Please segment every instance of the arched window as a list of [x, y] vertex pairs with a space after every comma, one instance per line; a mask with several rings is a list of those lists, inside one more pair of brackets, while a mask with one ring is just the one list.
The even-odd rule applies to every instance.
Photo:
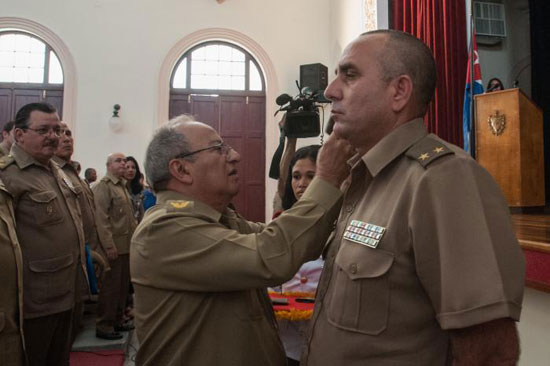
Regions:
[[34, 35], [19, 31], [0, 31], [0, 126], [13, 119], [19, 108], [28, 103], [42, 101], [50, 103], [56, 107], [60, 116], [62, 116], [63, 92], [63, 84], [64, 78], [62, 66], [54, 50], [46, 43]]
[[223, 42], [207, 42], [199, 45], [186, 52], [180, 59], [172, 76], [171, 85], [171, 90], [188, 91], [220, 91], [251, 92], [255, 94], [264, 94], [264, 82], [256, 62], [249, 53], [237, 46]]
[[63, 83], [63, 73], [61, 65], [58, 58], [55, 53], [46, 43], [35, 37], [24, 33], [0, 32], [0, 83], [27, 83], [50, 84], [58, 85]]
[[239, 193], [232, 202], [243, 216], [252, 221], [265, 221], [265, 117], [266, 113], [265, 84], [259, 65], [252, 55], [242, 48], [230, 43], [219, 41], [209, 41], [195, 46], [184, 53], [176, 64], [170, 79], [170, 95], [169, 114], [170, 118], [186, 113], [193, 115], [200, 121], [208, 124], [216, 130], [224, 140], [246, 159], [246, 163], [240, 164], [239, 172], [241, 188]]

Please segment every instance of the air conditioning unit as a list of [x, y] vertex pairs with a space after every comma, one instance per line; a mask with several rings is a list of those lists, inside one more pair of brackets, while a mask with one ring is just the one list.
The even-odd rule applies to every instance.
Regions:
[[488, 2], [474, 2], [474, 12], [475, 30], [476, 36], [495, 37], [502, 39], [506, 37], [506, 26], [504, 5], [500, 3]]

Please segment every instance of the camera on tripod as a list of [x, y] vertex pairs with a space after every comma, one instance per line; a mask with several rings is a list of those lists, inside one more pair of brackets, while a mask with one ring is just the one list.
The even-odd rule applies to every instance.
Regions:
[[300, 65], [300, 83], [296, 82], [299, 92], [294, 98], [288, 94], [283, 94], [276, 98], [276, 104], [280, 106], [279, 110], [275, 114], [281, 111], [286, 111], [286, 119], [284, 127], [285, 136], [292, 138], [301, 138], [318, 136], [321, 132], [320, 123], [319, 109], [322, 103], [331, 103], [324, 96], [323, 92], [327, 85], [327, 67], [321, 64]]

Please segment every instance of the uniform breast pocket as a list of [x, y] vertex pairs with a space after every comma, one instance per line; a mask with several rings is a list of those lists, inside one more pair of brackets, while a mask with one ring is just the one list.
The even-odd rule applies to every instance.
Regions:
[[124, 213], [123, 210], [124, 212], [123, 204], [124, 202], [122, 197], [118, 197], [114, 196], [112, 200], [112, 205], [110, 210], [110, 214], [113, 219], [118, 219], [122, 217]]
[[39, 192], [34, 192], [29, 194], [29, 198], [33, 206], [31, 210], [35, 220], [38, 225], [52, 225], [63, 221], [63, 213], [62, 215], [59, 199], [54, 191], [43, 191]]
[[73, 254], [68, 254], [62, 256], [41, 260], [30, 261], [29, 266], [32, 276], [29, 280], [29, 287], [31, 291], [30, 295], [33, 302], [41, 304], [59, 300], [71, 292], [73, 287], [76, 276], [74, 262]]
[[341, 247], [336, 257], [330, 295], [327, 299], [327, 311], [328, 321], [333, 325], [340, 328], [370, 335], [376, 335], [382, 333], [387, 326], [390, 298], [389, 272], [394, 260], [394, 254], [378, 249], [373, 249], [356, 243], [344, 242]]

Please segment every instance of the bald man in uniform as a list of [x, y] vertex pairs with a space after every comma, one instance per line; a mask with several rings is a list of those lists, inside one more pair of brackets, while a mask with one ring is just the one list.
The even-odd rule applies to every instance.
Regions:
[[278, 336], [275, 318], [265, 288], [283, 283], [292, 277], [303, 262], [317, 258], [330, 232], [340, 206], [341, 191], [337, 188], [350, 172], [344, 163], [351, 151], [350, 146], [340, 140], [328, 139], [320, 153], [316, 177], [302, 197], [294, 206], [268, 225], [246, 221], [228, 206], [239, 190], [238, 166], [241, 155], [223, 141], [216, 131], [206, 124], [179, 117], [159, 129], [148, 146], [145, 164], [147, 179], [157, 194], [157, 205], [148, 210], [132, 239], [131, 256], [132, 279], [135, 290], [135, 319], [140, 346], [135, 363], [142, 365], [243, 365], [286, 366], [284, 349]]
[[79, 272], [85, 265], [82, 249], [84, 245], [84, 236], [79, 209], [78, 198], [79, 191], [69, 180], [52, 158], [58, 145], [60, 132], [60, 120], [54, 107], [46, 103], [31, 103], [22, 107], [17, 113], [15, 123], [15, 142], [11, 149], [10, 154], [0, 159], [0, 177], [13, 198], [18, 240], [21, 245], [23, 261], [24, 287], [23, 297], [24, 303], [24, 329], [26, 349], [30, 366], [60, 365], [67, 366], [69, 362], [71, 321], [75, 298], [76, 285]]
[[513, 232], [506, 202], [492, 177], [461, 149], [427, 133], [422, 119], [434, 94], [436, 76], [435, 63], [429, 49], [415, 37], [399, 31], [383, 30], [362, 34], [345, 49], [337, 67], [336, 76], [324, 93], [332, 102], [333, 133], [348, 140], [358, 153], [351, 161], [351, 184], [347, 190], [333, 240], [328, 245], [326, 262], [318, 288], [309, 344], [302, 357], [302, 364], [307, 366], [336, 365], [354, 366], [359, 365], [451, 365], [458, 366], [515, 365], [519, 356], [519, 342], [515, 323], [520, 318], [524, 278], [524, 258]]
[[23, 261], [20, 246], [16, 235], [14, 215], [11, 196], [7, 191], [2, 181], [0, 179], [0, 276], [3, 286], [0, 296], [0, 366], [21, 366], [25, 365], [23, 330]]
[[126, 159], [122, 153], [113, 153], [108, 156], [106, 165], [107, 173], [93, 188], [97, 222], [100, 228], [98, 232], [102, 245], [108, 251], [117, 255], [110, 255], [109, 262], [111, 270], [104, 274], [98, 300], [98, 316], [96, 326], [96, 336], [105, 339], [118, 339], [123, 337], [119, 332], [133, 330], [133, 324], [124, 321], [123, 317], [130, 284], [129, 259], [130, 240], [137, 224], [134, 218], [132, 206], [124, 178]]

